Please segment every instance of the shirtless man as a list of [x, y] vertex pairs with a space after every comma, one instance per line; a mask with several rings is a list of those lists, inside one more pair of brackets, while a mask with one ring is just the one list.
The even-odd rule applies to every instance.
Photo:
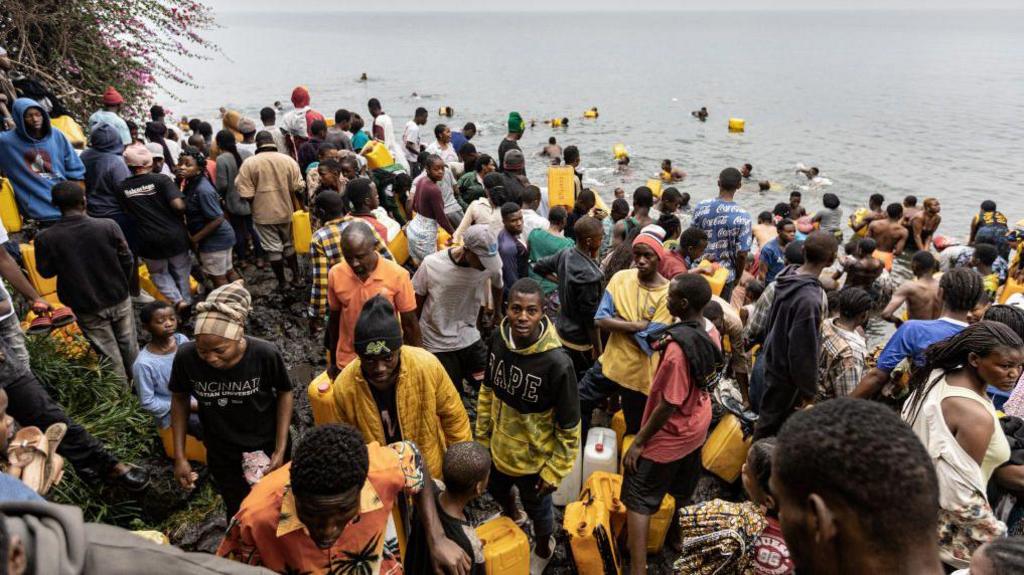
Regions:
[[873, 221], [868, 227], [867, 237], [873, 239], [877, 242], [877, 248], [879, 252], [884, 252], [885, 255], [880, 256], [884, 261], [887, 270], [891, 270], [894, 257], [901, 255], [907, 242], [908, 230], [902, 225], [901, 220], [903, 213], [903, 206], [898, 203], [891, 203], [886, 209], [887, 219]]
[[557, 165], [561, 163], [562, 150], [561, 146], [557, 144], [557, 139], [553, 136], [548, 139], [548, 142], [540, 153], [540, 156], [550, 158], [552, 165]]
[[833, 279], [838, 280], [844, 273], [847, 279], [843, 287], [861, 287], [870, 293], [873, 297], [877, 297], [877, 290], [873, 289], [874, 282], [882, 273], [884, 269], [884, 263], [873, 256], [877, 245], [874, 239], [864, 238], [858, 242], [856, 252], [844, 262], [844, 268], [834, 274]]
[[752, 228], [752, 233], [760, 249], [773, 239], [777, 238], [777, 230], [775, 222], [771, 212], [763, 211], [757, 216], [757, 223]]
[[886, 218], [886, 213], [881, 210], [884, 202], [884, 197], [880, 194], [875, 193], [869, 197], [868, 215], [863, 218], [860, 222], [856, 222], [856, 214], [851, 214], [850, 219], [850, 225], [853, 230], [857, 232], [866, 227], [873, 221]]
[[922, 210], [917, 205], [917, 197], [913, 195], [907, 195], [903, 201], [903, 218], [901, 223], [904, 225], [909, 227], [911, 220]]
[[681, 181], [686, 178], [686, 174], [683, 170], [673, 167], [670, 159], [664, 159], [661, 164], [661, 169], [660, 178], [667, 183], [676, 183]]
[[790, 199], [789, 203], [790, 209], [790, 213], [789, 218], [795, 221], [804, 216], [807, 215], [806, 209], [801, 205], [802, 195], [800, 191], [793, 191], [790, 195]]
[[745, 163], [741, 169], [741, 176], [745, 179], [751, 178], [753, 167], [751, 163]]
[[936, 270], [937, 264], [936, 260], [930, 252], [921, 250], [914, 254], [911, 265], [915, 279], [904, 283], [897, 288], [890, 301], [880, 315], [883, 320], [894, 323], [897, 327], [902, 324], [903, 319], [893, 315], [897, 309], [905, 303], [907, 308], [907, 319], [922, 320], [930, 320], [939, 318], [941, 307], [941, 301], [938, 294], [939, 282], [933, 276]]
[[941, 222], [941, 207], [938, 198], [926, 198], [923, 203], [923, 208], [911, 221], [911, 227], [910, 236], [907, 242], [907, 250], [914, 252], [921, 250], [928, 250], [931, 245], [933, 236]]

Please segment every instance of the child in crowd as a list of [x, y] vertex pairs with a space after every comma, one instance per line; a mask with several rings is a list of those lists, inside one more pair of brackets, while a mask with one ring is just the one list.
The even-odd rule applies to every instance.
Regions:
[[[144, 306], [139, 314], [143, 329], [150, 334], [150, 342], [140, 350], [133, 365], [134, 382], [141, 407], [152, 415], [160, 429], [168, 429], [171, 424], [171, 394], [169, 387], [172, 364], [179, 345], [189, 341], [185, 335], [177, 333], [178, 321], [174, 308], [170, 303], [163, 301], [154, 301]], [[188, 434], [202, 440], [202, 428], [197, 415], [198, 404], [193, 396], [190, 400], [190, 413], [188, 419]]]
[[993, 265], [998, 255], [997, 249], [994, 245], [985, 243], [978, 243], [975, 247], [971, 262], [971, 266], [982, 276], [983, 280], [984, 288], [990, 299], [994, 299], [999, 286], [999, 275], [993, 271]]
[[[466, 505], [485, 493], [490, 476], [491, 458], [488, 449], [478, 442], [466, 441], [450, 445], [444, 456], [443, 467], [444, 483], [434, 492], [438, 517], [447, 538], [455, 542], [469, 557], [472, 563], [467, 575], [481, 575], [485, 573], [483, 548], [474, 528], [467, 519], [465, 512]], [[426, 539], [426, 531], [418, 515], [413, 525], [403, 566], [406, 573], [431, 573], [430, 554]]]
[[745, 462], [742, 468], [742, 484], [750, 500], [761, 509], [767, 521], [767, 526], [758, 537], [752, 550], [751, 564], [756, 575], [786, 575], [794, 572], [794, 567], [779, 523], [777, 501], [770, 488], [769, 481], [772, 472], [771, 463], [776, 444], [774, 437], [760, 440], [751, 445]]
[[751, 280], [746, 283], [743, 304], [739, 312], [742, 321], [744, 326], [748, 325], [749, 320], [755, 306], [765, 289], [764, 284], [757, 280]]

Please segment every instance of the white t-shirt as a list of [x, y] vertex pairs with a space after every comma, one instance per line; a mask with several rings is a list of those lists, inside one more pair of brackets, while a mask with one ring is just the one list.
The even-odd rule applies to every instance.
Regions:
[[487, 271], [456, 265], [451, 256], [451, 248], [428, 255], [422, 262], [412, 278], [415, 294], [426, 297], [420, 319], [423, 347], [433, 353], [460, 350], [473, 344], [481, 338], [476, 326], [479, 311], [486, 301], [489, 276], [492, 285], [501, 286], [501, 273], [491, 274]]
[[449, 143], [446, 147], [442, 148], [439, 143], [435, 141], [427, 147], [426, 152], [440, 156], [445, 163], [459, 163], [459, 158], [454, 148], [454, 146]]
[[530, 233], [535, 229], [548, 229], [549, 223], [547, 219], [541, 216], [535, 211], [531, 209], [522, 209], [523, 221], [523, 231], [521, 235], [522, 238], [528, 238]]
[[418, 157], [418, 152], [414, 153], [409, 150], [408, 144], [412, 143], [417, 151], [420, 149], [421, 141], [420, 126], [414, 120], [410, 120], [406, 125], [403, 135], [403, 149], [406, 159], [410, 162], [416, 162]]
[[[2, 321], [14, 314], [13, 300], [7, 290], [4, 282], [0, 280], [0, 302], [7, 302], [9, 307], [8, 311], [0, 316], [0, 321]], [[4, 249], [2, 245], [7, 242], [9, 238], [5, 228], [1, 222], [0, 224], [0, 249]]]

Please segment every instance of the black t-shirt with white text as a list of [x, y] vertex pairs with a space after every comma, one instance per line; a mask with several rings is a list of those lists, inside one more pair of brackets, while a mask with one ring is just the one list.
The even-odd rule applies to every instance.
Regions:
[[183, 199], [183, 195], [171, 179], [163, 174], [146, 173], [129, 177], [119, 184], [117, 191], [118, 198], [125, 210], [134, 220], [140, 243], [139, 256], [151, 259], [165, 259], [186, 252], [189, 248], [188, 237], [181, 216], [175, 213], [170, 204], [173, 199]]
[[243, 357], [234, 367], [224, 370], [215, 369], [200, 358], [193, 342], [184, 343], [178, 348], [173, 361], [169, 385], [170, 392], [188, 393], [198, 401], [198, 414], [204, 430], [204, 442], [220, 447], [248, 451], [260, 449], [274, 441], [276, 434], [276, 415], [278, 394], [293, 390], [282, 355], [274, 344], [257, 338], [246, 337], [247, 347]]

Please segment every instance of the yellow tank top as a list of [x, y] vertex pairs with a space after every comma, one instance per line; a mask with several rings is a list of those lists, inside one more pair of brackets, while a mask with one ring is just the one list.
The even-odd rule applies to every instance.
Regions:
[[959, 397], [973, 400], [978, 402], [984, 406], [987, 412], [991, 414], [994, 427], [994, 432], [991, 437], [981, 464], [981, 468], [983, 485], [987, 485], [992, 475], [997, 468], [1009, 460], [1011, 453], [1009, 444], [1000, 424], [993, 405], [987, 397], [983, 397], [968, 389], [946, 384], [941, 393], [941, 399], [952, 397]]

